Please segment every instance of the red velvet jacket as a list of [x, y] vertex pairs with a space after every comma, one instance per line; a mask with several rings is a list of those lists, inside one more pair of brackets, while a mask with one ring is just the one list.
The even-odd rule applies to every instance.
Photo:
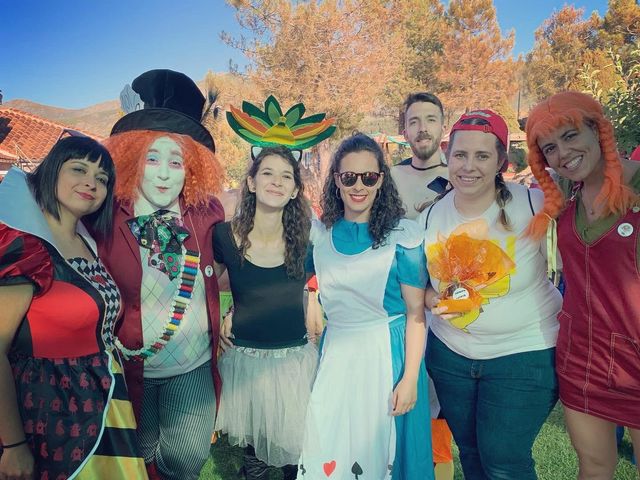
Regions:
[[[133, 206], [116, 202], [114, 208], [114, 217], [113, 236], [110, 242], [102, 242], [98, 245], [99, 255], [120, 289], [124, 306], [124, 314], [116, 328], [116, 334], [125, 347], [131, 349], [138, 349], [142, 347], [143, 336], [142, 330], [140, 288], [142, 281], [142, 270], [139, 245], [131, 233], [127, 221], [134, 217]], [[218, 348], [219, 334], [219, 291], [216, 277], [213, 271], [213, 254], [212, 241], [214, 225], [224, 220], [224, 211], [218, 199], [212, 199], [206, 207], [200, 208], [181, 206], [185, 227], [193, 234], [184, 242], [187, 249], [199, 250], [201, 255], [200, 266], [203, 275], [207, 297], [207, 309], [210, 321], [210, 330], [212, 337], [212, 371], [217, 403], [220, 397], [221, 380], [217, 367], [216, 353]], [[140, 419], [143, 389], [143, 362], [124, 361], [125, 376], [136, 419]]]

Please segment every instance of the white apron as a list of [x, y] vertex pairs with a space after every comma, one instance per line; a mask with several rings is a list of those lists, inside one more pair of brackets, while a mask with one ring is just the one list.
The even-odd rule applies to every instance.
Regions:
[[390, 416], [393, 387], [393, 377], [389, 323], [403, 315], [389, 317], [383, 306], [385, 290], [399, 240], [409, 248], [418, 246], [421, 240], [410, 228], [390, 234], [387, 245], [352, 255], [341, 254], [334, 248], [330, 230], [315, 224], [312, 232], [313, 254], [321, 301], [327, 318], [327, 327], [321, 348], [321, 360], [308, 407], [302, 453], [299, 465], [298, 480], [350, 479], [371, 480], [391, 479], [396, 446], [394, 417]]

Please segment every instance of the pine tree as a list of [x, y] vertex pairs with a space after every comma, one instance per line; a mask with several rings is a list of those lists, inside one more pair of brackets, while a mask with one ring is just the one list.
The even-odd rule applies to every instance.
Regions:
[[449, 27], [445, 35], [443, 65], [438, 74], [439, 79], [445, 86], [446, 92], [441, 95], [449, 111], [467, 111], [478, 108], [492, 108], [498, 110], [501, 105], [508, 104], [518, 88], [516, 77], [520, 63], [512, 58], [512, 52], [515, 36], [513, 31], [503, 36], [496, 18], [496, 11], [492, 0], [450, 0], [447, 15]]

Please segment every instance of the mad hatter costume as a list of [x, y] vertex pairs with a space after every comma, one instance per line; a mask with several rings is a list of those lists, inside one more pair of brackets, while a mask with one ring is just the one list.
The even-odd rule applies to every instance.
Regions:
[[114, 125], [111, 136], [105, 143], [113, 157], [118, 174], [113, 239], [100, 245], [100, 251], [122, 293], [125, 305], [124, 318], [117, 331], [117, 344], [126, 359], [125, 372], [138, 424], [138, 440], [151, 476], [158, 478], [196, 479], [209, 454], [210, 441], [221, 384], [215, 357], [219, 332], [219, 302], [217, 281], [213, 273], [213, 253], [211, 248], [214, 225], [224, 219], [223, 207], [213, 195], [220, 190], [222, 171], [216, 156], [213, 138], [200, 122], [205, 100], [195, 83], [184, 74], [168, 70], [152, 70], [141, 75], [122, 93], [123, 107], [132, 110]]

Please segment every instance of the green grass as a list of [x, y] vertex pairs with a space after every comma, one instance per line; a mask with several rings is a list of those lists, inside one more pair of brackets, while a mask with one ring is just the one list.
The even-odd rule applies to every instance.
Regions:
[[[534, 457], [536, 461], [536, 469], [540, 480], [571, 480], [577, 478], [577, 458], [571, 446], [564, 424], [561, 406], [557, 406], [551, 414], [542, 429], [534, 445]], [[238, 478], [237, 473], [242, 463], [242, 450], [236, 447], [229, 446], [224, 437], [211, 447], [211, 456], [201, 473], [200, 480], [234, 480]], [[634, 480], [638, 478], [636, 467], [631, 463], [632, 453], [632, 447], [627, 431], [619, 452], [619, 460], [614, 480]], [[455, 480], [464, 480], [459, 462], [457, 449], [454, 445], [455, 463]], [[281, 480], [280, 471], [272, 471], [268, 480]]]
[[[540, 480], [565, 480], [576, 479], [578, 466], [576, 455], [571, 445], [564, 423], [562, 408], [558, 405], [551, 414], [542, 429], [534, 445], [534, 458], [536, 462], [536, 469]], [[632, 453], [631, 441], [626, 431], [625, 437], [619, 451], [618, 465], [614, 476], [615, 480], [637, 480], [637, 468], [631, 463]]]

